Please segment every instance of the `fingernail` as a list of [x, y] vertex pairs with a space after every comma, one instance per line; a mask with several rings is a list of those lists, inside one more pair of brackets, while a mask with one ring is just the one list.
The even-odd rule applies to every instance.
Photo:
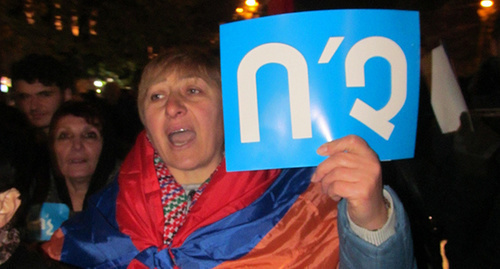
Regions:
[[326, 153], [327, 149], [328, 148], [324, 145], [323, 145], [319, 147], [316, 152], [317, 152], [317, 154], [321, 155]]
[[312, 183], [316, 182], [316, 174], [314, 173], [311, 178], [311, 182], [314, 182]]

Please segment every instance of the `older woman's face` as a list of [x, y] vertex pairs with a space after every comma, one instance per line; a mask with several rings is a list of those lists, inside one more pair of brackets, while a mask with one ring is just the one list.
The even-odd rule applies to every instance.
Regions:
[[204, 79], [196, 76], [185, 76], [181, 73], [175, 72], [165, 76], [164, 80], [150, 87], [147, 92], [144, 107], [144, 113], [145, 125], [149, 138], [167, 166], [173, 173], [177, 171], [182, 173], [197, 172], [209, 175], [217, 167], [223, 155], [223, 127], [221, 93], [220, 89], [207, 83]]
[[85, 118], [68, 115], [59, 119], [54, 131], [54, 150], [59, 170], [66, 179], [82, 179], [89, 180], [95, 171], [103, 145], [103, 139], [99, 130], [94, 126], [86, 122]]

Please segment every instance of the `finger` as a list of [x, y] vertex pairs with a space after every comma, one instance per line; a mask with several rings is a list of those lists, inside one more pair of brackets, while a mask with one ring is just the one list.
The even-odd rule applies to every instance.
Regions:
[[[337, 168], [336, 170], [332, 171], [323, 177], [320, 183], [322, 187], [323, 192], [329, 195], [329, 196], [336, 195], [340, 196], [344, 198], [349, 198], [356, 195], [359, 191], [358, 189], [361, 187], [360, 182], [364, 181], [360, 178], [366, 177], [363, 173], [357, 170], [353, 170], [348, 168]], [[353, 189], [347, 187], [352, 185], [344, 185], [346, 184], [352, 184]], [[356, 186], [358, 188], [353, 188]]]
[[347, 199], [349, 201], [352, 197], [356, 197], [360, 195], [360, 187], [358, 182], [353, 182], [345, 180], [336, 180], [327, 184], [322, 184], [322, 188], [323, 192], [331, 198], [337, 201], [341, 198]]
[[[333, 199], [339, 199], [336, 197], [341, 197], [347, 200], [351, 208], [359, 208], [373, 203], [371, 201], [375, 201], [378, 194], [382, 195], [381, 188], [378, 187], [376, 182], [358, 181], [353, 181], [338, 177], [331, 181], [327, 176], [323, 182], [322, 180], [322, 191], [327, 195]], [[329, 181], [327, 184], [326, 181]]]
[[341, 153], [334, 154], [329, 157], [323, 161], [317, 166], [315, 171], [311, 179], [312, 182], [317, 182], [321, 180], [328, 173], [340, 167], [349, 165], [349, 161], [347, 160], [348, 156], [343, 156], [349, 154], [343, 152]]
[[365, 165], [366, 160], [359, 156], [355, 154], [348, 152], [342, 152], [338, 153], [335, 153], [325, 160], [318, 165], [314, 174], [311, 180], [313, 182], [317, 182], [321, 180], [328, 173], [336, 169], [341, 167], [355, 169]]
[[330, 142], [325, 143], [318, 148], [317, 153], [322, 156], [326, 156], [342, 152], [347, 152], [362, 155], [376, 155], [375, 153], [361, 137], [354, 135], [350, 135], [341, 138]]

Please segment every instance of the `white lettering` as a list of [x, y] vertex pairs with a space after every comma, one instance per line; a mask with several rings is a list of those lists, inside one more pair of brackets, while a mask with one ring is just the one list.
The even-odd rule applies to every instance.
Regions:
[[256, 72], [264, 65], [271, 63], [275, 63], [283, 65], [286, 69], [288, 73], [289, 96], [290, 106], [292, 135], [293, 139], [312, 138], [312, 132], [309, 95], [308, 68], [306, 61], [302, 54], [296, 49], [288, 45], [281, 43], [268, 43], [256, 47], [246, 54], [240, 63], [237, 73], [238, 97], [240, 123], [241, 143], [259, 142], [260, 138], [258, 114], [257, 89]]
[[318, 63], [323, 64], [328, 63], [331, 59], [344, 39], [344, 37], [330, 37], [326, 44], [322, 54], [319, 59]]
[[391, 94], [388, 103], [381, 110], [376, 110], [361, 100], [357, 98], [349, 115], [363, 123], [382, 137], [388, 141], [394, 128], [393, 124], [389, 122], [394, 116], [398, 114], [406, 101], [407, 87], [407, 63], [405, 55], [399, 45], [392, 40], [384, 37], [368, 37], [358, 42], [351, 48], [346, 57], [345, 66], [347, 87], [365, 87], [365, 74], [364, 65], [370, 58], [377, 57], [383, 57], [388, 61], [391, 67]]

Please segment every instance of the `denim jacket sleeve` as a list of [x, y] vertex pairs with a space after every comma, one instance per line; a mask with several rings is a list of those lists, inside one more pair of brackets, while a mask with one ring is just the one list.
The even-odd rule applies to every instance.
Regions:
[[365, 268], [378, 268], [382, 269], [387, 268], [395, 269], [400, 268], [405, 269], [412, 268], [417, 269], [416, 262], [414, 257], [412, 236], [409, 221], [402, 204], [394, 191], [389, 186], [383, 187], [389, 192], [393, 200], [394, 211], [396, 219], [396, 233], [379, 246], [376, 246], [362, 239], [353, 232], [350, 227], [347, 215], [347, 204], [345, 200], [341, 201], [338, 206], [339, 213], [338, 218], [338, 228], [340, 244], [340, 268], [358, 269]]

